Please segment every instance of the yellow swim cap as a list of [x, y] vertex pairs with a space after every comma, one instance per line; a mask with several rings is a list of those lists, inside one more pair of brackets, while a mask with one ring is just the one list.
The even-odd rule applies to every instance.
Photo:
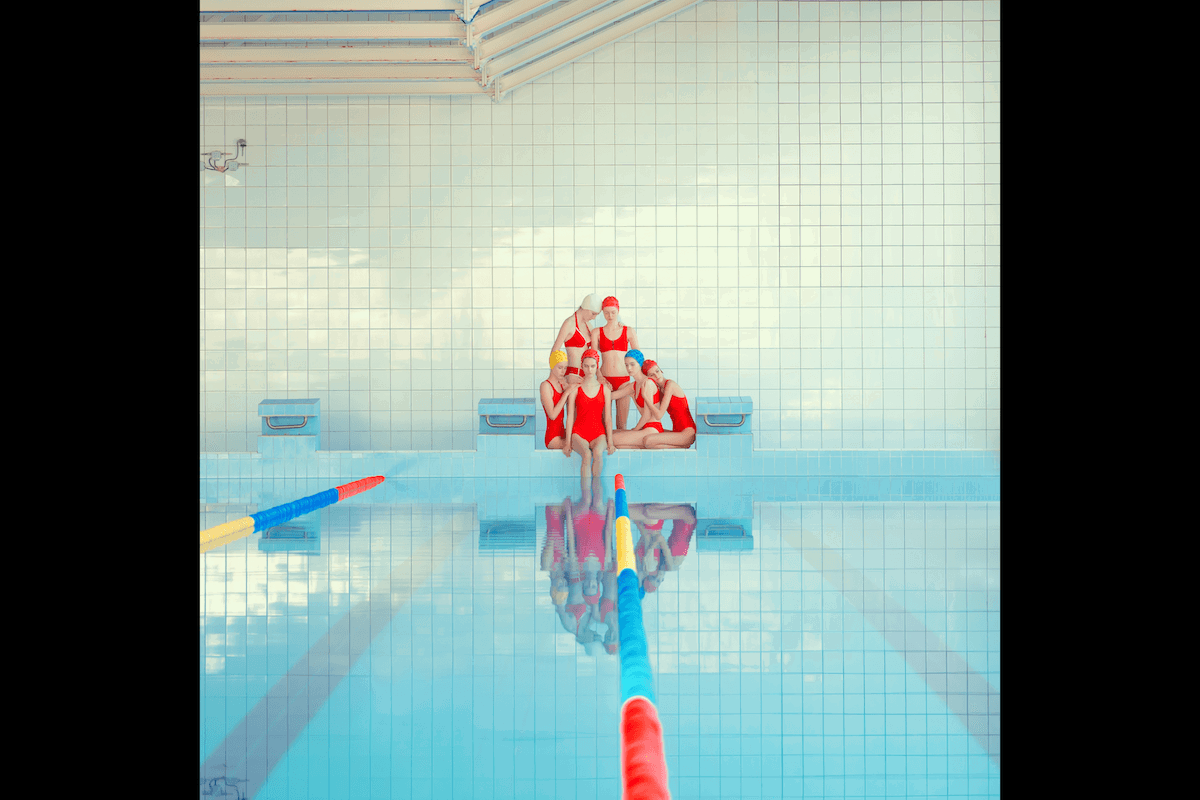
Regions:
[[553, 369], [557, 363], [567, 361], [568, 357], [565, 351], [559, 350], [555, 350], [550, 354], [549, 363], [550, 368]]

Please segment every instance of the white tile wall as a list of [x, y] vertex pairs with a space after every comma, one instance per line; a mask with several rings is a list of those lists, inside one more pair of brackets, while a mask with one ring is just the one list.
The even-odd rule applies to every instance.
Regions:
[[322, 398], [322, 448], [335, 450], [472, 449], [481, 397], [535, 396], [558, 326], [590, 291], [617, 295], [646, 352], [692, 396], [749, 395], [755, 403], [755, 447], [819, 449], [993, 449], [999, 447], [999, 2], [719, 2], [709, 0], [514, 91], [498, 104], [485, 97], [323, 97], [202, 98], [202, 152], [248, 140], [248, 166], [233, 174], [200, 174], [201, 451], [254, 451], [258, 431], [257, 402], [270, 396]]

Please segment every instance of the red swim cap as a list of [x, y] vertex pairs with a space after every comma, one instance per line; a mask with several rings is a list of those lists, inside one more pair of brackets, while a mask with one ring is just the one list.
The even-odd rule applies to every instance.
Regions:
[[649, 371], [654, 367], [658, 366], [656, 362], [650, 359], [646, 359], [641, 366], [643, 374], [648, 376]]
[[602, 309], [609, 307], [615, 307], [619, 309], [619, 303], [617, 299], [613, 296], [608, 296], [603, 300], [602, 305]]
[[594, 349], [588, 348], [590, 349], [585, 350], [581, 358], [581, 365], [582, 361], [588, 358], [592, 358], [596, 359], [598, 364], [600, 360], [600, 356], [599, 352]]

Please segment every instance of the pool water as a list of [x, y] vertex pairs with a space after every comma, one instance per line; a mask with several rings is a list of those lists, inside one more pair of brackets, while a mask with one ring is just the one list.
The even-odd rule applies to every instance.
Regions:
[[[613, 495], [611, 478], [594, 487], [575, 478], [558, 481], [399, 481], [200, 555], [200, 797], [317, 798], [619, 798], [619, 667], [608, 597], [603, 521]], [[999, 789], [1000, 502], [833, 502], [755, 494], [756, 485], [627, 480], [635, 537], [650, 544], [646, 573], [658, 586], [642, 602], [674, 798], [881, 797], [998, 797]], [[342, 481], [246, 479], [201, 482], [201, 529], [319, 491]]]

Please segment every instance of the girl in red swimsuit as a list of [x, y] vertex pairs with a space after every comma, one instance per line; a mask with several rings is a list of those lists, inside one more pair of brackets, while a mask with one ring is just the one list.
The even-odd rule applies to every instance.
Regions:
[[597, 351], [589, 349], [582, 354], [581, 365], [585, 377], [579, 389], [569, 398], [567, 407], [566, 440], [562, 448], [565, 456], [569, 457], [572, 449], [581, 454], [581, 479], [586, 479], [590, 468], [591, 476], [601, 476], [603, 455], [606, 444], [608, 454], [615, 453], [608, 388], [597, 379], [600, 357]]
[[568, 354], [567, 383], [573, 384], [582, 383], [581, 359], [583, 351], [589, 347], [593, 335], [588, 324], [598, 316], [601, 309], [600, 302], [594, 293], [586, 296], [572, 317], [564, 321], [552, 350], [562, 349]]
[[635, 398], [640, 417], [637, 425], [631, 430], [614, 432], [614, 442], [618, 448], [627, 449], [643, 448], [646, 437], [653, 433], [661, 433], [663, 429], [657, 419], [662, 416], [657, 411], [658, 390], [652, 381], [647, 381], [641, 367], [644, 357], [638, 349], [632, 349], [627, 352], [624, 360], [631, 380], [613, 394], [614, 399], [620, 400], [631, 396]]
[[696, 425], [690, 413], [686, 397], [683, 391], [675, 381], [667, 379], [658, 365], [652, 361], [648, 360], [643, 363], [643, 370], [649, 380], [656, 384], [662, 391], [662, 399], [657, 403], [659, 419], [664, 412], [669, 415], [672, 422], [672, 430], [668, 432], [652, 434], [644, 440], [644, 446], [648, 449], [689, 448], [696, 440]]
[[[637, 335], [633, 329], [622, 324], [619, 314], [619, 303], [616, 297], [608, 296], [602, 303], [602, 313], [606, 321], [604, 326], [596, 328], [592, 331], [592, 346], [601, 353], [602, 360], [600, 372], [600, 380], [609, 384], [611, 390], [615, 392], [631, 379], [625, 364], [626, 351], [638, 349]], [[629, 400], [627, 396], [617, 396], [615, 430], [620, 431], [625, 430], [629, 411]]]
[[544, 442], [547, 449], [561, 449], [566, 441], [564, 419], [568, 398], [578, 390], [578, 384], [568, 386], [565, 381], [567, 356], [564, 350], [556, 350], [550, 354], [550, 376], [540, 385], [540, 398], [546, 415], [547, 423]]

